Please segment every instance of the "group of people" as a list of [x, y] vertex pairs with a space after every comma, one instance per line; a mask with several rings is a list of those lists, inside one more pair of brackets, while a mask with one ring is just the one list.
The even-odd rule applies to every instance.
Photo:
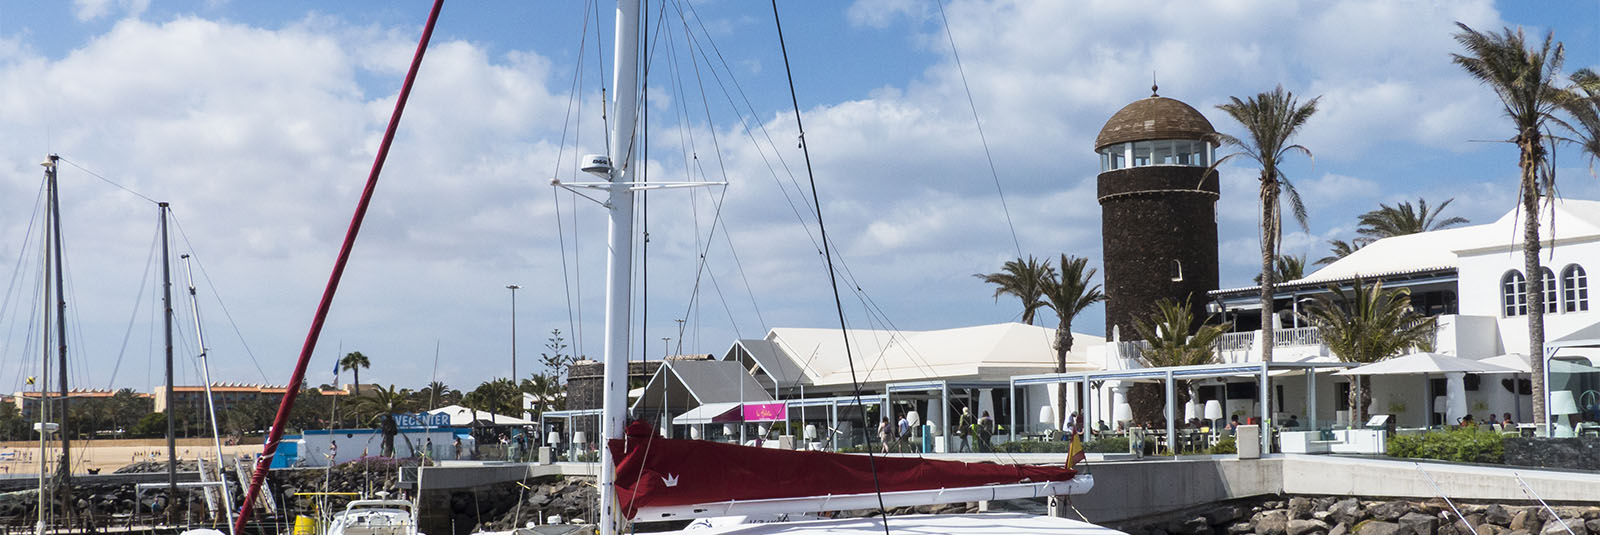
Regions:
[[[1510, 412], [1503, 413], [1503, 418], [1498, 418], [1492, 412], [1489, 416], [1489, 419], [1482, 424], [1492, 426], [1498, 425], [1502, 429], [1508, 429], [1515, 430], [1518, 424], [1513, 418]], [[1467, 414], [1458, 421], [1459, 427], [1476, 427], [1479, 423], [1471, 414]]]
[[532, 462], [536, 460], [539, 443], [534, 436], [534, 429], [530, 426], [524, 429], [514, 429], [509, 433], [503, 432], [499, 433], [499, 440], [505, 452], [505, 460], [515, 462]]
[[[978, 451], [983, 452], [992, 451], [992, 438], [995, 432], [995, 422], [988, 411], [983, 411], [975, 420], [969, 408], [963, 407], [960, 419], [951, 431], [959, 438], [958, 451]], [[887, 416], [883, 417], [878, 428], [881, 452], [888, 453], [894, 450], [904, 450], [909, 448], [909, 438], [911, 434], [911, 424], [906, 415], [902, 413], [894, 423]]]

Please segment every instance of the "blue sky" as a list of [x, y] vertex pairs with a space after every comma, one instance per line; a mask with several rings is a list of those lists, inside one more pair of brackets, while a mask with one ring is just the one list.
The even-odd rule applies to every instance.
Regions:
[[[13, 289], [1, 315], [0, 389], [18, 389], [40, 353], [28, 333], [37, 250], [25, 237], [41, 176], [36, 163], [49, 151], [148, 196], [171, 201], [183, 233], [179, 248], [203, 262], [202, 312], [218, 380], [281, 383], [289, 374], [428, 7], [424, 2], [166, 2], [82, 0], [0, 4], [0, 273]], [[1517, 25], [1538, 36], [1551, 29], [1567, 46], [1568, 70], [1600, 64], [1600, 2], [1493, 3], [1485, 2], [973, 2], [943, 4], [1024, 254], [1100, 257], [1092, 139], [1112, 112], [1146, 95], [1153, 70], [1164, 95], [1191, 103], [1225, 133], [1238, 129], [1215, 105], [1279, 85], [1323, 103], [1299, 140], [1317, 155], [1287, 167], [1312, 209], [1309, 231], [1291, 228], [1286, 252], [1321, 257], [1328, 239], [1352, 237], [1355, 215], [1383, 204], [1424, 196], [1433, 204], [1454, 197], [1450, 213], [1486, 223], [1513, 207], [1515, 156], [1494, 97], [1449, 62], [1455, 20], [1485, 31]], [[575, 153], [600, 151], [595, 22], [581, 41], [587, 5], [577, 2], [456, 2], [446, 6], [366, 226], [311, 369], [312, 383], [326, 382], [338, 351], [361, 350], [375, 365], [362, 379], [415, 387], [437, 378], [462, 389], [509, 372], [509, 297], [504, 285], [517, 282], [520, 371], [534, 370], [547, 331], [558, 327], [587, 356], [600, 354], [604, 213], [547, 186], [553, 171], [569, 178]], [[972, 277], [1017, 256], [937, 5], [932, 1], [782, 2], [785, 34], [829, 230], [861, 295], [844, 296], [852, 327], [927, 329], [1016, 320], [1019, 311]], [[726, 84], [736, 79], [751, 107], [749, 135], [706, 64], [701, 62], [702, 97], [676, 5], [669, 4], [651, 88], [651, 177], [730, 181], [716, 234], [709, 231], [719, 189], [651, 195], [648, 306], [634, 354], [661, 355], [663, 336], [686, 352], [722, 353], [735, 337], [759, 337], [771, 326], [836, 326], [826, 279], [796, 187], [805, 181], [770, 9], [762, 2], [694, 2], [688, 26]], [[156, 212], [149, 204], [68, 164], [61, 172], [71, 282], [75, 385], [147, 387], [160, 380], [147, 265]], [[1257, 262], [1252, 168], [1226, 167], [1219, 210], [1223, 286], [1247, 285]], [[1600, 199], [1588, 162], [1558, 151], [1563, 192], [1573, 198]], [[613, 5], [598, 7], [607, 81]], [[1103, 318], [1096, 308], [1073, 324], [1078, 332], [1101, 334]], [[183, 303], [179, 355], [195, 354]], [[180, 382], [197, 382], [191, 358], [184, 357]], [[586, 79], [569, 116], [574, 72]], [[696, 300], [697, 250], [707, 256]], [[561, 236], [552, 199], [561, 202]]]

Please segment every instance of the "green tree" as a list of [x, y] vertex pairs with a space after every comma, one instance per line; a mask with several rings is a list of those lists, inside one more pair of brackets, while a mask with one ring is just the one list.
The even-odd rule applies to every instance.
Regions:
[[545, 345], [547, 351], [540, 354], [540, 361], [550, 375], [559, 383], [565, 373], [566, 369], [574, 360], [574, 356], [565, 352], [568, 347], [564, 340], [562, 333], [559, 329], [553, 329]]
[[[1134, 327], [1140, 338], [1149, 345], [1137, 357], [1143, 365], [1149, 368], [1209, 364], [1217, 362], [1215, 345], [1230, 326], [1202, 323], [1197, 327], [1189, 300], [1180, 303], [1164, 297], [1157, 302], [1155, 308], [1148, 317], [1135, 319]], [[1164, 417], [1165, 395], [1162, 385], [1150, 383], [1138, 383], [1130, 393], [1130, 409], [1136, 421], [1153, 422]], [[1175, 398], [1174, 407], [1185, 405], [1190, 401], [1189, 381], [1177, 381], [1174, 385]]]
[[521, 392], [517, 385], [505, 378], [484, 382], [463, 397], [462, 405], [477, 411], [482, 411], [502, 415], [520, 414], [520, 404]]
[[1367, 212], [1359, 217], [1358, 234], [1371, 241], [1391, 237], [1444, 229], [1467, 223], [1467, 219], [1460, 217], [1450, 217], [1442, 220], [1438, 219], [1454, 198], [1448, 199], [1430, 211], [1425, 199], [1419, 198], [1415, 207], [1408, 201], [1403, 201], [1391, 206], [1387, 204], [1380, 204], [1380, 208]]
[[[1402, 354], [1406, 350], [1430, 345], [1434, 336], [1435, 318], [1419, 315], [1411, 306], [1409, 289], [1403, 288], [1384, 290], [1381, 281], [1368, 286], [1358, 278], [1349, 292], [1337, 286], [1330, 287], [1331, 294], [1319, 295], [1301, 307], [1301, 316], [1317, 327], [1323, 344], [1343, 362], [1370, 364]], [[1349, 403], [1354, 410], [1352, 422], [1365, 421], [1371, 401], [1369, 377], [1361, 376], [1359, 388], [1351, 389]]]
[[131, 432], [134, 436], [143, 438], [158, 437], [165, 436], [167, 425], [166, 414], [163, 412], [152, 412], [141, 417], [132, 427]]
[[1574, 85], [1564, 98], [1563, 106], [1573, 119], [1566, 127], [1577, 137], [1572, 141], [1578, 146], [1581, 153], [1587, 156], [1590, 164], [1589, 171], [1594, 175], [1594, 163], [1600, 159], [1600, 74], [1589, 68], [1583, 68], [1571, 75]]
[[1356, 238], [1349, 241], [1334, 239], [1327, 242], [1331, 248], [1330, 255], [1316, 261], [1314, 265], [1326, 265], [1331, 264], [1345, 257], [1368, 244], [1370, 242], [1361, 238]]
[[1232, 96], [1229, 103], [1217, 106], [1244, 126], [1247, 136], [1242, 139], [1219, 133], [1217, 137], [1225, 144], [1240, 151], [1220, 158], [1213, 167], [1237, 157], [1244, 157], [1259, 164], [1259, 196], [1261, 211], [1261, 271], [1260, 294], [1263, 342], [1262, 357], [1264, 361], [1272, 361], [1275, 275], [1275, 261], [1279, 252], [1282, 233], [1282, 215], [1280, 196], [1286, 197], [1294, 217], [1303, 229], [1308, 228], [1306, 210], [1296, 189], [1281, 168], [1281, 163], [1293, 151], [1312, 157], [1308, 148], [1289, 142], [1317, 110], [1318, 96], [1302, 104], [1293, 94], [1279, 86], [1270, 92], [1264, 92], [1244, 100]]
[[[1553, 33], [1547, 34], [1541, 45], [1529, 43], [1520, 28], [1514, 32], [1508, 27], [1501, 34], [1479, 32], [1458, 22], [1461, 31], [1454, 36], [1467, 54], [1452, 54], [1453, 62], [1495, 92], [1502, 102], [1504, 114], [1511, 122], [1515, 132], [1508, 141], [1516, 145], [1519, 153], [1519, 179], [1518, 198], [1523, 216], [1523, 250], [1525, 274], [1528, 281], [1527, 304], [1530, 355], [1544, 355], [1544, 297], [1541, 281], [1539, 215], [1541, 199], [1554, 199], [1554, 170], [1550, 167], [1548, 142], [1543, 132], [1554, 119], [1553, 111], [1570, 95], [1554, 84], [1564, 61], [1564, 46], [1553, 41]], [[1531, 361], [1533, 415], [1535, 424], [1545, 425], [1546, 386], [1544, 382], [1543, 359], [1534, 357]]]
[[410, 398], [411, 392], [405, 389], [397, 389], [392, 383], [389, 387], [377, 386], [369, 396], [358, 398], [353, 402], [366, 418], [364, 419], [368, 424], [377, 423], [383, 435], [380, 454], [385, 457], [394, 457], [394, 439], [398, 432], [398, 426], [394, 416], [411, 410]]
[[[1275, 280], [1279, 282], [1294, 280], [1305, 277], [1305, 256], [1280, 256], [1276, 259], [1275, 266]], [[1261, 278], [1259, 274], [1253, 278], [1257, 284], [1260, 284]]]
[[993, 296], [996, 301], [1003, 295], [1011, 295], [1020, 299], [1023, 307], [1021, 321], [1032, 326], [1037, 311], [1048, 306], [1044, 298], [1044, 281], [1054, 278], [1055, 272], [1048, 259], [1042, 262], [1030, 255], [1025, 259], [1019, 258], [1005, 262], [1000, 272], [987, 274], [973, 274], [986, 283], [996, 285]]
[[[1060, 254], [1060, 274], [1049, 267], [1040, 281], [1041, 290], [1047, 304], [1056, 314], [1058, 319], [1053, 346], [1056, 351], [1056, 373], [1065, 373], [1067, 356], [1073, 346], [1072, 323], [1076, 316], [1091, 305], [1106, 298], [1099, 284], [1091, 284], [1097, 270], [1087, 267], [1087, 259]], [[1058, 402], [1060, 407], [1066, 408], [1066, 389], [1061, 387], [1058, 391]], [[1068, 416], [1062, 409], [1060, 429], [1065, 429]]]
[[347, 370], [354, 372], [354, 386], [352, 394], [355, 397], [360, 397], [359, 391], [361, 383], [359, 377], [360, 370], [370, 368], [370, 362], [368, 358], [359, 351], [355, 351], [348, 354], [341, 358], [339, 362], [340, 369]]

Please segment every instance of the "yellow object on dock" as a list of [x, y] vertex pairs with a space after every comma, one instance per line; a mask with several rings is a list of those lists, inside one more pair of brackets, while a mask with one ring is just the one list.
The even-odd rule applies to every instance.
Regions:
[[293, 535], [317, 535], [316, 521], [311, 517], [303, 515], [298, 515], [295, 519], [292, 532]]

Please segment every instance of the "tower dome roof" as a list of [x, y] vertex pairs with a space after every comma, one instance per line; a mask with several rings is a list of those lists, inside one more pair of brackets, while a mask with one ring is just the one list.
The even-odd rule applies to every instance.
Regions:
[[1094, 149], [1098, 150], [1109, 145], [1131, 141], [1162, 139], [1201, 139], [1216, 132], [1209, 120], [1194, 108], [1183, 102], [1154, 95], [1135, 101], [1115, 113], [1105, 124], [1096, 138]]

